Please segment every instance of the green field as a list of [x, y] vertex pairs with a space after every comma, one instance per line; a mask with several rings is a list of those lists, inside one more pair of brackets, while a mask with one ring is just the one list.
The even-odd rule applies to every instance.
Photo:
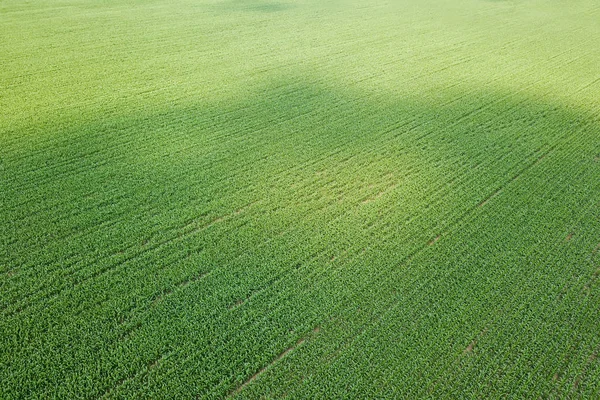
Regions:
[[123, 0], [0, 0], [0, 399], [67, 398], [411, 398], [600, 398], [600, 4], [595, 0]]

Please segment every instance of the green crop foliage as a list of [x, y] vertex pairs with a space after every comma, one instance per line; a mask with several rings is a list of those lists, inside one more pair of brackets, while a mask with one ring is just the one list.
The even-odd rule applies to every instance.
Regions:
[[73, 398], [599, 398], [600, 390], [600, 8], [594, 0], [400, 0], [396, 1], [314, 0], [104, 0], [1, 0], [0, 4], [0, 399]]

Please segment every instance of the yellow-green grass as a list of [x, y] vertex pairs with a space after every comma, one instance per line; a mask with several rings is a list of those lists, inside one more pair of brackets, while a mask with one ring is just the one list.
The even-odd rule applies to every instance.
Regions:
[[600, 8], [596, 1], [507, 0], [295, 1], [237, 0], [111, 1], [4, 1], [0, 6], [0, 398], [406, 398], [592, 398], [600, 396]]

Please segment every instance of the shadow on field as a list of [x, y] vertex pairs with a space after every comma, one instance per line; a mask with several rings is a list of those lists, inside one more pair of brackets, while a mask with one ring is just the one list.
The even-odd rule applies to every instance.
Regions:
[[[292, 80], [282, 81], [239, 100], [199, 103], [191, 106], [155, 108], [143, 113], [106, 118], [69, 130], [58, 131], [23, 157], [6, 156], [2, 173], [5, 197], [0, 214], [2, 312], [0, 352], [13, 361], [0, 376], [4, 390], [32, 397], [37, 393], [53, 394], [66, 379], [74, 392], [86, 388], [86, 396], [168, 390], [186, 397], [200, 393], [222, 396], [243, 382], [314, 327], [329, 318], [350, 296], [343, 290], [360, 290], [361, 275], [369, 276], [398, 263], [432, 243], [554, 149], [558, 140], [595, 121], [584, 113], [512, 93], [465, 91], [430, 93], [418, 98], [391, 98], [385, 91], [367, 93]], [[192, 374], [196, 387], [169, 387], [169, 367]], [[333, 281], [340, 292], [329, 291]], [[146, 379], [164, 373], [164, 379]], [[60, 359], [43, 355], [60, 353]], [[401, 273], [391, 269], [388, 276]]]
[[[29, 262], [29, 250], [51, 244], [59, 249], [64, 243], [55, 241], [82, 231], [103, 232], [94, 228], [108, 222], [137, 221], [126, 230], [116, 230], [107, 242], [97, 244], [111, 249], [138, 245], [165, 231], [182, 229], [193, 221], [219, 221], [254, 203], [251, 225], [256, 226], [259, 237], [268, 238], [284, 224], [296, 224], [311, 237], [327, 236], [329, 243], [352, 243], [357, 235], [368, 242], [372, 220], [386, 215], [390, 223], [402, 223], [417, 242], [436, 237], [434, 232], [450, 222], [442, 218], [436, 226], [415, 226], [437, 214], [480, 204], [531, 160], [545, 153], [557, 139], [590, 121], [590, 115], [514, 94], [475, 91], [436, 93], [434, 99], [392, 98], [384, 92], [367, 93], [293, 81], [282, 81], [237, 101], [205, 102], [193, 106], [156, 109], [136, 115], [119, 115], [55, 134], [47, 143], [34, 143], [35, 150], [11, 163], [9, 156], [2, 172], [6, 177], [4, 218], [1, 234], [6, 245], [2, 256], [9, 271]], [[439, 192], [448, 192], [443, 203], [438, 201]], [[69, 253], [80, 254], [76, 247]]]

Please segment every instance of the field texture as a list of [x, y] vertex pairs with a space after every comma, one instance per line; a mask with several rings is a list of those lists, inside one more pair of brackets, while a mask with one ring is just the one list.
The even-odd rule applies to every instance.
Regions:
[[299, 0], [295, 1], [243, 0], [1, 0], [0, 17], [0, 398], [428, 398], [600, 398], [600, 4], [595, 0]]

